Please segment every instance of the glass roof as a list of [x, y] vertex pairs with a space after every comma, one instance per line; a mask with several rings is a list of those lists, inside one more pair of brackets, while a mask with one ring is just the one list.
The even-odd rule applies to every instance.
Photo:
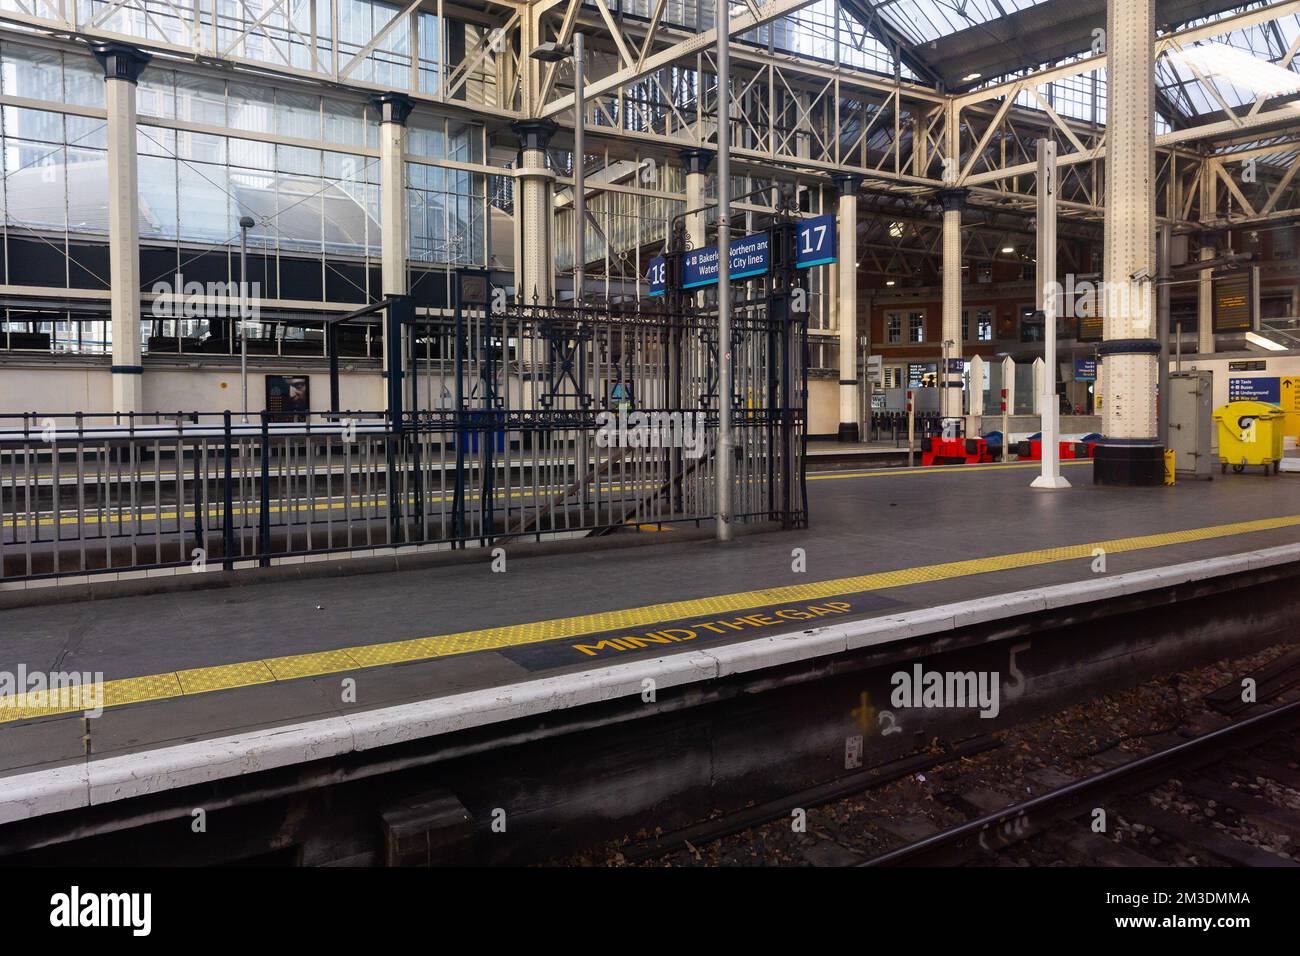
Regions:
[[1271, 96], [1288, 94], [1300, 89], [1300, 56], [1283, 66], [1283, 61], [1291, 45], [1300, 34], [1300, 16], [1292, 15], [1229, 32], [1205, 42], [1170, 52], [1157, 61], [1155, 69], [1158, 87], [1179, 110], [1189, 117], [1213, 114], [1222, 109], [1218, 96], [1233, 109], [1253, 103], [1259, 95]]
[[871, 0], [871, 4], [886, 22], [914, 44], [924, 43], [1040, 4], [1051, 0]]

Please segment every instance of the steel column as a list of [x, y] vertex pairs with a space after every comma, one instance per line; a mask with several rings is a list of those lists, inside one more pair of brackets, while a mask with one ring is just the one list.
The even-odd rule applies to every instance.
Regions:
[[[1215, 344], [1213, 329], [1213, 271], [1209, 269], [1199, 270], [1198, 296], [1197, 352], [1203, 355], [1214, 354]], [[1206, 243], [1200, 247], [1200, 260], [1214, 259], [1217, 253], [1214, 247]]]
[[1157, 438], [1156, 403], [1159, 346], [1154, 322], [1155, 224], [1154, 86], [1152, 82], [1154, 21], [1154, 0], [1109, 0], [1107, 25], [1109, 106], [1105, 168], [1106, 200], [1104, 259], [1105, 322], [1103, 343], [1098, 351], [1105, 365], [1106, 400], [1103, 411], [1103, 439], [1096, 452], [1094, 476], [1098, 483], [1124, 485], [1153, 485], [1163, 482], [1163, 455]]
[[729, 43], [730, 19], [729, 3], [725, 0], [717, 5], [717, 24], [718, 168], [717, 172], [718, 288], [719, 431], [716, 475], [717, 493], [716, 538], [721, 541], [731, 540], [733, 476], [731, 313], [730, 264], [729, 248], [730, 232], [730, 123], [731, 109]]
[[140, 329], [139, 200], [137, 148], [137, 80], [152, 56], [124, 42], [96, 43], [91, 49], [105, 71], [105, 100], [107, 116], [108, 209], [112, 346], [112, 409], [119, 414], [142, 411], [142, 353]]
[[950, 370], [962, 356], [961, 329], [962, 303], [962, 254], [961, 215], [967, 196], [967, 190], [951, 188], [940, 191], [938, 195], [943, 211], [942, 254], [942, 280], [943, 292], [941, 341], [953, 343], [946, 351], [948, 362], [942, 362], [936, 380], [940, 388], [940, 412], [945, 424], [962, 416], [961, 374]]
[[839, 330], [839, 416], [838, 437], [840, 442], [855, 442], [859, 440], [857, 358], [857, 216], [858, 192], [863, 177], [853, 174], [841, 174], [834, 179], [839, 192], [838, 211], [838, 288], [837, 311]]
[[[389, 92], [371, 96], [371, 103], [379, 115], [380, 176], [381, 290], [383, 296], [404, 295], [408, 292], [409, 235], [404, 152], [405, 123], [414, 105], [414, 101], [402, 93]], [[385, 375], [392, 377], [394, 368], [400, 391], [403, 359], [407, 351], [402, 342], [397, 349], [389, 348], [386, 339], [383, 350], [383, 367]], [[412, 334], [410, 327], [400, 327], [403, 337]]]
[[552, 301], [554, 284], [552, 237], [554, 173], [548, 167], [546, 149], [557, 128], [556, 124], [547, 120], [526, 120], [511, 125], [520, 142], [520, 166], [517, 172], [521, 196], [516, 205], [517, 228], [521, 231], [520, 254], [516, 267], [517, 294], [521, 302], [548, 304]]

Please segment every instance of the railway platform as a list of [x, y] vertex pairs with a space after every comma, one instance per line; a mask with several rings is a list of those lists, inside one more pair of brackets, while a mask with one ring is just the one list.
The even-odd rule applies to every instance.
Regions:
[[[0, 715], [0, 826], [261, 774], [476, 733], [526, 741], [549, 721], [603, 721], [613, 706], [699, 693], [731, 677], [775, 686], [802, 665], [829, 673], [856, 652], [892, 649], [902, 658], [960, 646], [963, 630], [980, 629], [972, 641], [982, 645], [1051, 625], [1101, 635], [1107, 602], [1146, 600], [1174, 611], [1184, 598], [1204, 601], [1219, 581], [1292, 591], [1300, 568], [1300, 482], [1287, 476], [1242, 475], [1167, 488], [1113, 490], [1092, 484], [1090, 463], [1065, 463], [1073, 488], [1045, 494], [1028, 488], [1037, 467], [1019, 464], [809, 472], [811, 528], [742, 536], [724, 545], [682, 529], [644, 532], [635, 546], [539, 557], [469, 549], [456, 564], [378, 573], [342, 573], [323, 564], [313, 575], [258, 584], [236, 576], [204, 582], [218, 585], [107, 599], [48, 602], [0, 609], [6, 652], [0, 671], [102, 674], [102, 715], [84, 721], [82, 710], [21, 697]], [[1067, 650], [1043, 679], [1068, 680]]]

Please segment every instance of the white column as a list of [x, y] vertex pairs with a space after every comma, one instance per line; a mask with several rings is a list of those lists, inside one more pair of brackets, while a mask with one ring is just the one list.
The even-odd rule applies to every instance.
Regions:
[[383, 295], [407, 294], [408, 290], [409, 231], [404, 154], [405, 123], [415, 103], [402, 93], [391, 92], [373, 96], [372, 101], [379, 115], [381, 238], [381, 282]]
[[108, 207], [112, 352], [112, 399], [114, 413], [142, 412], [142, 383], [143, 375], [140, 321], [140, 272], [139, 265], [138, 188], [136, 83], [151, 55], [127, 44], [115, 42], [95, 44], [93, 51], [105, 71], [105, 94], [107, 118]]
[[1067, 488], [1071, 485], [1061, 474], [1059, 455], [1059, 402], [1056, 390], [1058, 369], [1057, 346], [1057, 317], [1059, 302], [1057, 287], [1057, 155], [1055, 142], [1041, 138], [1037, 145], [1037, 217], [1036, 292], [1037, 307], [1044, 315], [1044, 355], [1041, 367], [1042, 377], [1038, 400], [1042, 435], [1041, 473], [1032, 481], [1032, 487], [1052, 489]]
[[[1213, 330], [1213, 273], [1211, 269], [1201, 269], [1198, 274], [1198, 316], [1197, 353], [1207, 355], [1215, 352], [1215, 342]], [[1217, 255], [1216, 249], [1206, 243], [1200, 248], [1200, 260], [1212, 259]]]
[[517, 295], [522, 303], [551, 304], [554, 290], [553, 245], [552, 241], [554, 208], [553, 196], [554, 174], [547, 165], [546, 148], [558, 126], [549, 120], [523, 120], [511, 125], [520, 142], [520, 167], [517, 173], [519, 188], [516, 203], [516, 228], [521, 230], [520, 255], [516, 263]]
[[1103, 416], [1103, 438], [1095, 457], [1094, 478], [1100, 484], [1147, 485], [1163, 483], [1163, 455], [1157, 439], [1156, 402], [1159, 345], [1155, 327], [1154, 278], [1156, 274], [1155, 237], [1155, 173], [1153, 133], [1154, 95], [1153, 72], [1154, 0], [1108, 0], [1108, 114], [1106, 167], [1104, 340], [1098, 351], [1105, 363], [1107, 396]]
[[839, 418], [838, 437], [841, 442], [856, 442], [860, 439], [858, 421], [857, 334], [857, 199], [862, 177], [855, 174], [841, 174], [834, 178], [839, 191], [837, 236], [838, 284], [837, 314], [839, 334]]
[[[381, 295], [406, 295], [409, 291], [409, 236], [404, 153], [405, 123], [414, 105], [413, 101], [403, 93], [390, 92], [371, 96], [371, 102], [379, 116], [380, 182]], [[401, 354], [405, 363], [408, 352], [408, 338], [412, 330], [403, 329]], [[390, 373], [388, 366], [388, 349], [385, 342], [382, 351], [382, 365], [385, 376]]]
[[702, 148], [689, 148], [681, 151], [680, 156], [685, 172], [686, 210], [696, 210], [688, 213], [684, 218], [686, 236], [692, 249], [698, 249], [704, 247], [706, 232], [706, 191], [709, 167], [715, 154], [711, 150]]
[[967, 194], [967, 190], [950, 188], [939, 192], [938, 197], [943, 209], [942, 248], [942, 342], [953, 343], [946, 348], [947, 361], [937, 377], [940, 387], [940, 411], [945, 423], [962, 415], [961, 373], [951, 370], [962, 357], [961, 327], [962, 305], [962, 258], [961, 213]]

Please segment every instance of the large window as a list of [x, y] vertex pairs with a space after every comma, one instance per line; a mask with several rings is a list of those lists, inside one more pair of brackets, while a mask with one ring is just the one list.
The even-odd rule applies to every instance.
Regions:
[[[992, 323], [992, 309], [988, 307], [963, 309], [961, 334], [963, 342], [985, 342], [992, 341], [993, 334]], [[972, 330], [972, 320], [975, 326]]]
[[909, 314], [909, 342], [914, 343], [920, 343], [924, 341], [925, 331], [925, 314], [920, 312], [913, 312]]
[[913, 344], [923, 342], [925, 333], [925, 313], [917, 311], [907, 312], [889, 312], [885, 315], [887, 344], [900, 344], [904, 341], [903, 336], [906, 329], [907, 342]]
[[886, 314], [887, 342], [890, 344], [900, 344], [902, 341], [902, 329], [903, 317], [901, 313], [893, 312]]
[[[189, 322], [149, 313], [154, 295], [239, 280], [240, 217], [255, 220], [248, 234], [248, 277], [265, 309], [280, 309], [283, 325], [266, 326], [275, 332], [275, 350], [319, 351], [306, 323], [320, 322], [315, 303], [364, 304], [380, 297], [380, 181], [377, 117], [363, 96], [316, 92], [310, 87], [266, 85], [168, 67], [156, 59], [144, 70], [137, 88], [138, 216], [145, 350], [229, 352], [231, 336], [225, 320]], [[108, 328], [89, 325], [108, 317], [107, 125], [103, 119], [75, 114], [77, 106], [104, 107], [104, 72], [91, 56], [6, 41], [0, 44], [0, 93], [27, 101], [47, 101], [50, 109], [0, 105], [0, 207], [4, 214], [0, 283], [38, 288], [92, 290], [104, 294], [82, 313], [4, 312], [7, 347], [94, 352], [108, 347]], [[418, 306], [437, 307], [448, 304], [447, 268], [488, 264], [486, 175], [466, 167], [484, 164], [486, 141], [482, 125], [418, 114], [408, 122], [406, 179], [412, 294]]]

